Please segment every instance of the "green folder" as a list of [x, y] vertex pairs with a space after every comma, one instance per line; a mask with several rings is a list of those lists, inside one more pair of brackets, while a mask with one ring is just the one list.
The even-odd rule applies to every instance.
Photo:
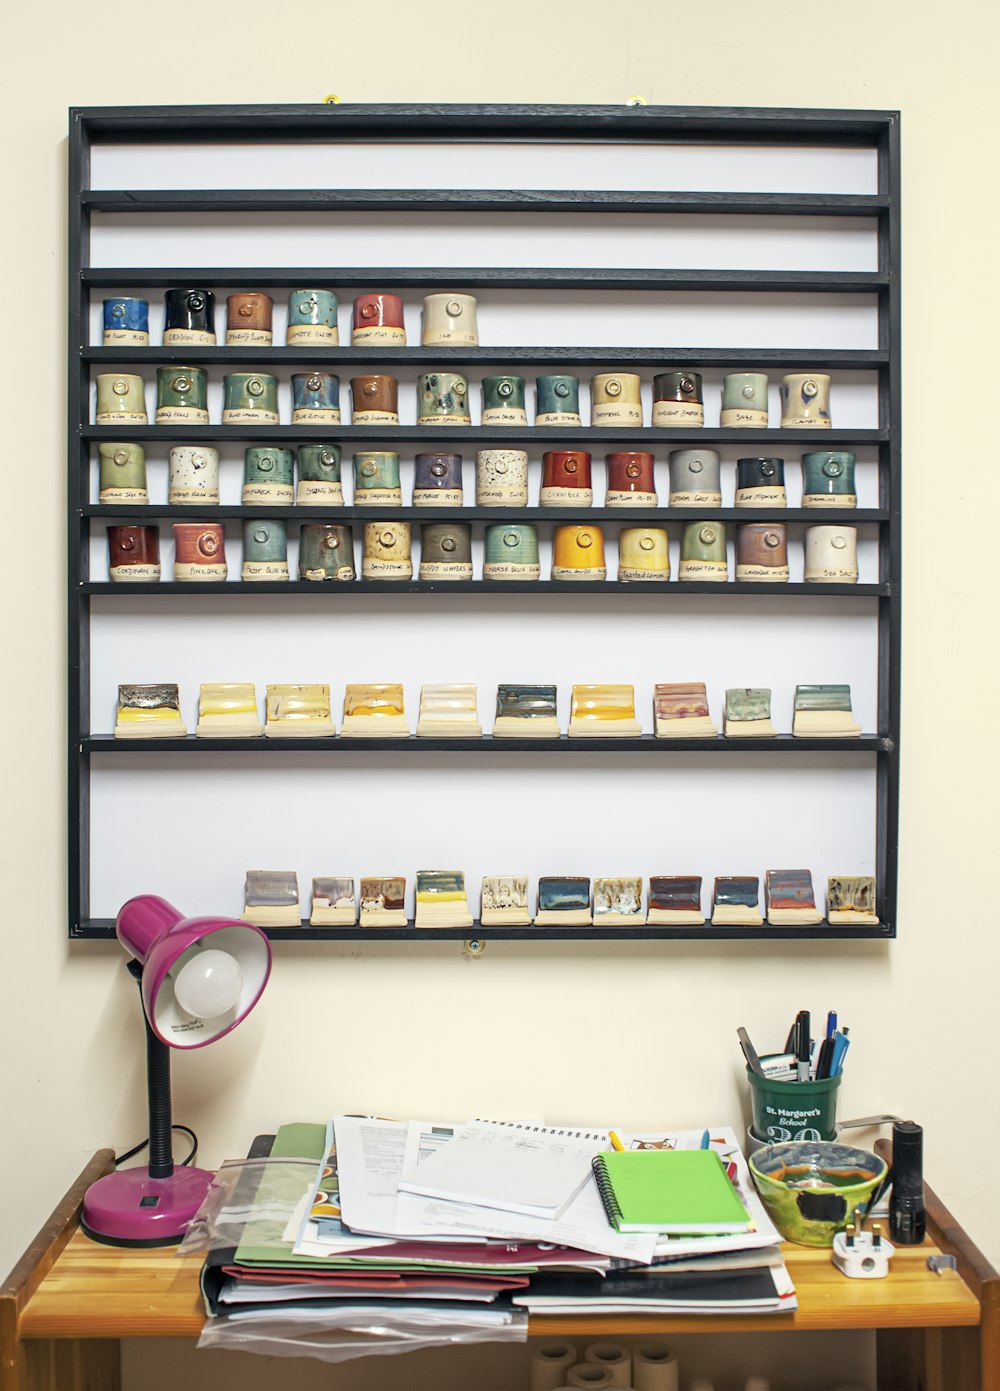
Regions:
[[718, 1154], [710, 1150], [649, 1150], [601, 1153], [591, 1163], [610, 1224], [619, 1232], [659, 1232], [669, 1234], [735, 1234], [750, 1231], [750, 1218], [727, 1174]]

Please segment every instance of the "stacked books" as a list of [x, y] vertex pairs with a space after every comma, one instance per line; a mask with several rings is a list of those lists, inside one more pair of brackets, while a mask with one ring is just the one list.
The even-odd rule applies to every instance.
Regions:
[[310, 1327], [387, 1329], [418, 1319], [423, 1329], [439, 1328], [442, 1341], [461, 1326], [469, 1337], [527, 1336], [526, 1312], [787, 1312], [796, 1308], [793, 1288], [777, 1246], [780, 1239], [755, 1193], [733, 1129], [624, 1136], [616, 1153], [607, 1130], [479, 1121], [460, 1124], [337, 1116], [326, 1125], [290, 1125], [279, 1130], [254, 1191], [229, 1200], [243, 1227], [238, 1244], [212, 1251], [203, 1268], [202, 1289], [210, 1321], [236, 1321], [242, 1338], [284, 1313], [307, 1314]]

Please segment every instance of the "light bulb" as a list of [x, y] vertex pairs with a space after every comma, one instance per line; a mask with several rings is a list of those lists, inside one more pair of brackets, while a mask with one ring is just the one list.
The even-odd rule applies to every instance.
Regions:
[[178, 1004], [190, 1015], [204, 1019], [216, 1018], [230, 1011], [239, 999], [243, 986], [242, 972], [236, 959], [227, 952], [210, 948], [196, 953], [182, 966], [174, 982], [174, 993]]

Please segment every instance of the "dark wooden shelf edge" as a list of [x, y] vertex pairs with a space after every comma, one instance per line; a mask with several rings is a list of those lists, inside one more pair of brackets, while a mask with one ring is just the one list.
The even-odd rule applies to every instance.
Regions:
[[610, 428], [584, 426], [567, 428], [507, 426], [388, 426], [226, 425], [178, 426], [156, 425], [119, 426], [83, 424], [79, 430], [81, 439], [96, 442], [123, 442], [202, 443], [231, 440], [255, 443], [356, 441], [368, 448], [376, 441], [387, 443], [479, 443], [485, 448], [498, 448], [513, 444], [542, 444], [575, 447], [589, 442], [622, 448], [632, 444], [644, 448], [657, 443], [686, 442], [689, 446], [718, 443], [760, 446], [802, 444], [817, 449], [837, 445], [860, 446], [890, 442], [890, 431], [883, 429], [796, 430], [775, 428], [744, 430], [703, 427], [691, 430], [664, 427]]
[[81, 745], [83, 752], [93, 754], [253, 752], [259, 754], [270, 752], [409, 753], [437, 752], [502, 754], [519, 753], [703, 753], [878, 753], [887, 751], [888, 740], [869, 734], [849, 739], [799, 738], [788, 734], [756, 739], [715, 737], [702, 739], [664, 738], [650, 734], [629, 738], [585, 738], [564, 736], [541, 739], [495, 738], [489, 735], [478, 738], [409, 737], [399, 738], [356, 738], [342, 736], [309, 738], [201, 738], [191, 734], [179, 738], [121, 739], [110, 734], [86, 736]]
[[614, 522], [627, 526], [713, 519], [732, 523], [773, 522], [813, 524], [888, 523], [892, 518], [888, 510], [877, 508], [748, 508], [724, 507], [711, 508], [543, 507], [504, 508], [475, 506], [374, 508], [356, 505], [330, 506], [284, 505], [250, 506], [240, 505], [104, 504], [86, 504], [79, 509], [79, 516], [116, 522], [162, 520], [222, 520], [280, 518], [307, 523], [319, 521], [365, 522], [385, 519], [390, 511], [395, 520], [430, 523], [443, 521], [567, 523]]
[[515, 594], [645, 594], [673, 596], [704, 595], [778, 598], [784, 596], [836, 597], [852, 600], [891, 596], [891, 586], [884, 584], [833, 584], [729, 582], [723, 583], [689, 582], [621, 582], [613, 580], [586, 582], [556, 581], [492, 581], [479, 579], [466, 581], [331, 581], [245, 582], [237, 580], [214, 583], [161, 581], [149, 583], [80, 582], [80, 593], [87, 595], [158, 595], [203, 597], [294, 593], [330, 596], [348, 594], [414, 594], [469, 593], [494, 595]]
[[[604, 928], [482, 927], [476, 922], [470, 928], [419, 929], [410, 924], [406, 928], [312, 927], [304, 922], [298, 927], [264, 929], [272, 942], [317, 940], [351, 942], [391, 941], [395, 942], [497, 940], [533, 942], [627, 941], [796, 940], [885, 940], [896, 936], [893, 925], [835, 927], [825, 922], [815, 926], [741, 928], [733, 926]], [[89, 919], [71, 935], [83, 939], [106, 939], [115, 937], [112, 919]]]
[[605, 367], [613, 365], [661, 368], [680, 363], [694, 367], [770, 367], [812, 370], [821, 367], [843, 370], [876, 370], [889, 364], [888, 354], [878, 349], [769, 348], [727, 348], [643, 345], [626, 347], [489, 345], [444, 348], [415, 345], [400, 348], [340, 346], [308, 347], [282, 345], [233, 347], [221, 344], [214, 346], [84, 346], [80, 358], [85, 363], [127, 366], [171, 364], [237, 366], [244, 364], [287, 366], [299, 363], [369, 367], [381, 363], [403, 367], [410, 365], [442, 370], [451, 366], [544, 365]]

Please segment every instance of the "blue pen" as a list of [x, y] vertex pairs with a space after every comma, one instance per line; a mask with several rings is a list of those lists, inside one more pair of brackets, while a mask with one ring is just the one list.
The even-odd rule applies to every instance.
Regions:
[[827, 1019], [826, 1038], [833, 1038], [837, 1030], [837, 1011], [829, 1011]]
[[842, 1071], [844, 1059], [851, 1041], [844, 1032], [838, 1031], [834, 1037], [834, 1051], [830, 1069], [830, 1075], [837, 1075]]
[[702, 1135], [700, 1143], [700, 1149], [705, 1150], [709, 1149], [710, 1145], [710, 1133], [708, 1129], [705, 1129]]

